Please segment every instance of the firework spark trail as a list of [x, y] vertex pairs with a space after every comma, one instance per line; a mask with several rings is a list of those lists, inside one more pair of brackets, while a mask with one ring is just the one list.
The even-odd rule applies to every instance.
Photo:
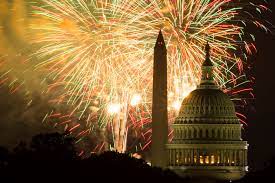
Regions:
[[[200, 73], [200, 66], [204, 58], [204, 45], [208, 40], [212, 45], [212, 59], [216, 67], [216, 81], [220, 87], [227, 91], [237, 88], [248, 82], [243, 72], [243, 60], [247, 57], [246, 53], [252, 54], [255, 47], [249, 40], [243, 40], [245, 18], [241, 16], [242, 12], [242, 7], [237, 0], [217, 0], [213, 1], [205, 0], [89, 0], [43, 0], [38, 4], [33, 5], [33, 22], [30, 27], [35, 34], [31, 36], [33, 45], [41, 47], [32, 56], [42, 61], [35, 65], [37, 69], [48, 73], [46, 77], [54, 79], [55, 83], [50, 86], [48, 92], [52, 92], [61, 87], [66, 90], [54, 100], [60, 103], [65, 103], [73, 106], [72, 113], [79, 115], [79, 118], [85, 118], [88, 112], [88, 120], [94, 113], [98, 116], [97, 120], [105, 126], [110, 120], [113, 124], [114, 130], [114, 139], [116, 148], [124, 152], [125, 148], [117, 144], [126, 144], [125, 139], [127, 128], [131, 126], [144, 126], [143, 122], [150, 117], [152, 81], [152, 59], [154, 43], [159, 29], [163, 29], [166, 40], [168, 52], [168, 86], [169, 110], [171, 114], [176, 114], [181, 100], [191, 91], [195, 88], [199, 81]], [[127, 122], [131, 118], [129, 111], [135, 111], [135, 125]], [[266, 10], [265, 6], [250, 4], [252, 7], [256, 7], [260, 12]], [[257, 26], [266, 29], [262, 23], [256, 20], [252, 22]], [[233, 51], [239, 51], [241, 47], [246, 51], [234, 56]], [[139, 101], [133, 102], [136, 95], [140, 96]], [[80, 125], [74, 125], [69, 130], [75, 130]]]

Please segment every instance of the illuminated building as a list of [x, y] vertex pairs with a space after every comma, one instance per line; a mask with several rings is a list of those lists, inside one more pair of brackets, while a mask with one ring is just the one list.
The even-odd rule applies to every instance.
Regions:
[[178, 174], [183, 176], [188, 175], [193, 177], [197, 176], [223, 180], [234, 180], [239, 179], [244, 176], [247, 169], [247, 150], [248, 146], [247, 142], [241, 139], [241, 131], [242, 125], [236, 115], [234, 104], [226, 94], [218, 88], [214, 81], [213, 69], [214, 67], [210, 58], [210, 47], [207, 43], [206, 50], [206, 58], [202, 66], [202, 72], [201, 81], [196, 90], [192, 91], [182, 102], [179, 114], [172, 126], [174, 135], [173, 140], [166, 145], [167, 155], [167, 166]]

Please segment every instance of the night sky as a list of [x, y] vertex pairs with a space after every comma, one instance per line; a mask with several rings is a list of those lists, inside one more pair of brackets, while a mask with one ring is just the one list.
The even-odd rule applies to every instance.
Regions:
[[[254, 86], [256, 97], [255, 105], [249, 105], [246, 111], [248, 118], [249, 127], [245, 127], [245, 140], [248, 140], [249, 145], [249, 164], [252, 170], [265, 168], [273, 157], [275, 159], [275, 145], [274, 141], [275, 137], [275, 29], [273, 34], [270, 33], [266, 34], [260, 30], [248, 26], [249, 31], [254, 33], [256, 38], [256, 44], [258, 52], [249, 59], [253, 64], [250, 72], [256, 76], [256, 85]], [[47, 98], [40, 96], [38, 90], [37, 86], [42, 87], [35, 77], [41, 77], [39, 74], [30, 72], [22, 73], [15, 68], [12, 73], [19, 77], [25, 77], [27, 87], [32, 89], [32, 93], [26, 97], [26, 94], [18, 92], [14, 94], [10, 94], [9, 88], [5, 85], [1, 85], [0, 90], [0, 145], [9, 146], [15, 145], [19, 139], [28, 139], [32, 136], [40, 132], [46, 132], [58, 130], [40, 122], [43, 117], [50, 109], [55, 108], [46, 102]], [[0, 53], [13, 54], [17, 55], [18, 47], [24, 47], [25, 42], [25, 38], [19, 39], [11, 33], [7, 33], [12, 27], [0, 29]], [[266, 15], [262, 18], [269, 19], [275, 26], [275, 12]], [[0, 24], [5, 27], [5, 20], [3, 17], [2, 7], [0, 5]], [[270, 8], [275, 11], [275, 0], [269, 0]], [[32, 97], [33, 101], [30, 106], [26, 107], [29, 97]], [[22, 33], [20, 26], [16, 26], [18, 34]], [[14, 62], [23, 60], [23, 58], [10, 59]], [[0, 73], [4, 73], [5, 68], [0, 67]]]
[[[275, 157], [275, 141], [274, 143], [275, 135], [275, 106], [274, 108], [275, 100], [274, 94], [275, 90], [275, 52], [274, 54], [275, 46], [275, 36], [268, 34], [263, 34], [258, 30], [254, 30], [257, 38], [257, 41], [256, 41], [258, 52], [252, 60], [256, 63], [254, 70], [256, 74], [256, 114], [251, 112], [249, 116], [249, 126], [247, 131], [248, 135], [249, 149], [249, 155], [250, 166], [254, 168], [261, 168], [267, 166], [270, 159]], [[274, 26], [275, 22], [275, 1], [270, 0], [271, 8], [274, 12], [265, 18], [272, 20]]]

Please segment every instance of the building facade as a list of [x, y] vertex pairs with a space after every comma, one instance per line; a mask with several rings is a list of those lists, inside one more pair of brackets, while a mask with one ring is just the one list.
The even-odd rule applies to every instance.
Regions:
[[210, 58], [210, 47], [207, 43], [206, 50], [206, 58], [202, 66], [202, 72], [201, 81], [197, 89], [193, 91], [183, 100], [179, 114], [172, 126], [174, 133], [173, 140], [166, 145], [167, 161], [167, 166], [178, 174], [184, 176], [195, 176], [206, 177], [223, 180], [237, 180], [244, 176], [247, 169], [247, 152], [248, 146], [247, 142], [242, 140], [241, 135], [241, 131], [242, 125], [236, 115], [234, 104], [226, 94], [218, 88], [214, 81], [213, 69], [214, 67]]

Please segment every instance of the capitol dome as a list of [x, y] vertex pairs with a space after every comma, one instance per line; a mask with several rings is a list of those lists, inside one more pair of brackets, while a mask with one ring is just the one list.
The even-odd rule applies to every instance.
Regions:
[[168, 161], [168, 167], [180, 175], [185, 176], [195, 176], [211, 178], [221, 180], [237, 180], [244, 176], [247, 169], [247, 150], [248, 146], [247, 142], [242, 140], [241, 133], [242, 125], [236, 115], [234, 104], [224, 92], [218, 88], [214, 81], [213, 68], [214, 67], [210, 59], [210, 47], [207, 43], [206, 50], [206, 58], [202, 66], [202, 72], [201, 81], [196, 90], [192, 91], [183, 101], [178, 116], [172, 125], [173, 133], [173, 138], [171, 142], [166, 145]]
[[[179, 112], [179, 116], [175, 120], [174, 124], [180, 124], [187, 123], [185, 124], [193, 123], [197, 123], [199, 122], [211, 124], [221, 123], [232, 124], [239, 124], [239, 120], [236, 116], [234, 104], [227, 95], [218, 89], [196, 89], [189, 94], [183, 101]], [[210, 118], [212, 119], [211, 121], [207, 120]]]

